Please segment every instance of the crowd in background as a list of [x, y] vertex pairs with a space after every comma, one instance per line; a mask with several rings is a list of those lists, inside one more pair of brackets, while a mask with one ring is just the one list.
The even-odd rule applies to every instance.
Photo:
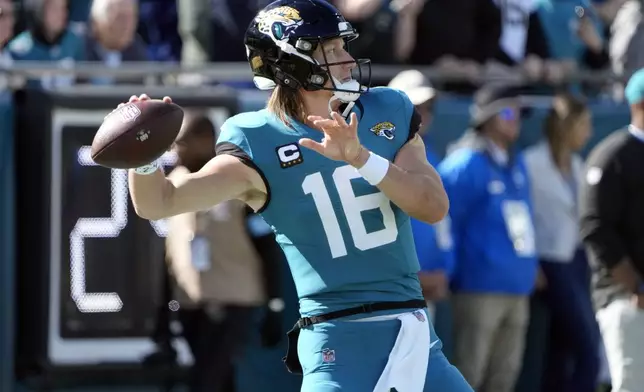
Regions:
[[[644, 41], [641, 25], [641, 2], [634, 0], [598, 0], [591, 4], [588, 0], [330, 0], [362, 34], [350, 49], [355, 56], [370, 58], [375, 64], [398, 64], [431, 65], [458, 75], [462, 79], [474, 80], [482, 76], [503, 76], [512, 67], [520, 67], [530, 78], [556, 84], [580, 70], [612, 69], [616, 72], [629, 74], [643, 65], [644, 60], [638, 49]], [[100, 0], [93, 3], [89, 0], [1, 0], [0, 42], [4, 47], [2, 59], [55, 61], [65, 63], [84, 60], [98, 61], [115, 68], [123, 61], [154, 61], [175, 62], [190, 65], [224, 61], [228, 62], [247, 61], [242, 41], [245, 30], [257, 10], [271, 1], [264, 0]], [[466, 83], [452, 83], [440, 88], [454, 91], [471, 90]], [[71, 83], [68, 78], [57, 83]], [[96, 80], [97, 84], [110, 80]]]
[[[370, 58], [377, 64], [430, 65], [459, 76], [459, 81], [430, 81], [415, 69], [401, 73], [388, 84], [406, 92], [424, 119], [425, 131], [430, 128], [434, 106], [444, 93], [475, 94], [470, 128], [442, 161], [428, 146], [428, 160], [438, 168], [451, 200], [450, 217], [434, 226], [412, 221], [421, 268], [420, 279], [439, 334], [454, 335], [454, 346], [444, 350], [477, 391], [514, 391], [528, 341], [531, 301], [544, 302], [553, 315], [541, 390], [590, 392], [611, 379], [602, 371], [604, 348], [591, 297], [590, 271], [580, 232], [577, 200], [583, 177], [583, 161], [577, 152], [584, 147], [591, 133], [591, 114], [583, 100], [568, 92], [557, 92], [544, 125], [544, 140], [515, 157], [512, 146], [520, 130], [523, 111], [520, 100], [526, 91], [478, 85], [481, 77], [509, 76], [517, 69], [534, 82], [560, 86], [579, 70], [609, 70], [628, 76], [644, 66], [643, 3], [638, 0], [435, 0], [330, 0], [360, 32], [360, 38], [350, 48], [354, 56]], [[0, 0], [0, 65], [23, 60], [61, 62], [96, 61], [113, 68], [130, 61], [158, 61], [197, 65], [213, 62], [246, 62], [242, 35], [258, 9], [271, 2], [264, 0], [98, 0]], [[263, 334], [269, 347], [281, 333], [275, 315], [283, 307], [266, 274], [278, 251], [264, 239], [271, 231], [242, 206], [233, 203], [171, 221], [167, 252], [177, 298], [193, 305], [184, 307], [180, 318], [197, 363], [191, 389], [230, 390], [231, 359], [242, 346], [250, 308], [269, 303]], [[201, 150], [215, 130], [203, 114], [191, 113], [177, 144], [183, 170], [195, 171], [213, 152]], [[213, 257], [200, 265], [219, 265], [201, 269], [194, 259], [204, 256], [217, 242], [248, 250], [242, 225], [247, 225], [258, 252]], [[46, 88], [74, 83], [109, 84], [115, 80], [100, 76], [85, 80], [58, 76], [28, 81]], [[582, 86], [587, 94], [614, 92], [605, 86]], [[498, 149], [485, 143], [489, 138], [506, 147]], [[489, 161], [471, 151], [484, 151], [492, 157]], [[210, 237], [200, 246], [194, 236]], [[240, 82], [239, 88], [253, 87]]]

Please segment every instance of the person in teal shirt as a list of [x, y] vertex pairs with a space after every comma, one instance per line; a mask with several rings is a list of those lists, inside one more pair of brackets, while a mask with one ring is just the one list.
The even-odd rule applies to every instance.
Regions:
[[[17, 61], [50, 61], [58, 63], [64, 67], [70, 67], [75, 62], [84, 60], [83, 39], [80, 33], [73, 31], [68, 26], [68, 17], [67, 0], [34, 0], [26, 3], [25, 8], [28, 24], [28, 28], [9, 42], [8, 49], [13, 59]], [[29, 84], [33, 86], [40, 86], [47, 88], [70, 85], [75, 81], [73, 76], [56, 76], [46, 75], [39, 79], [30, 80]]]

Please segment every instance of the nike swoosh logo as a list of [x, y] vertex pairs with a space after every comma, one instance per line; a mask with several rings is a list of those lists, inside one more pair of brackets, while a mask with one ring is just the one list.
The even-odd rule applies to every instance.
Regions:
[[435, 340], [437, 341], [432, 342], [429, 347], [431, 351], [431, 348], [435, 346], [439, 341], [440, 340]]

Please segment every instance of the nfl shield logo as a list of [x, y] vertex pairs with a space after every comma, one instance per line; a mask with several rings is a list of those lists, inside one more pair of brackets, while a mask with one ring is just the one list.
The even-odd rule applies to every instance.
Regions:
[[425, 322], [426, 318], [424, 312], [419, 310], [413, 312], [414, 316], [421, 322]]
[[122, 122], [127, 123], [131, 122], [135, 120], [140, 116], [141, 112], [137, 106], [133, 105], [124, 105], [119, 112]]
[[322, 352], [322, 356], [323, 362], [328, 363], [334, 362], [335, 360], [335, 354], [334, 350], [328, 349], [323, 349]]

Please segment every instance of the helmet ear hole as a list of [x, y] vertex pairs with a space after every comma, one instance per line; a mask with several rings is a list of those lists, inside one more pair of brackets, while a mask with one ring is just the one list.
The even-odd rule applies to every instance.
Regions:
[[[308, 80], [308, 84], [305, 88], [310, 91], [318, 90], [323, 89], [330, 76], [324, 71], [316, 72], [312, 68], [311, 74]], [[314, 68], [317, 66], [312, 66]]]

